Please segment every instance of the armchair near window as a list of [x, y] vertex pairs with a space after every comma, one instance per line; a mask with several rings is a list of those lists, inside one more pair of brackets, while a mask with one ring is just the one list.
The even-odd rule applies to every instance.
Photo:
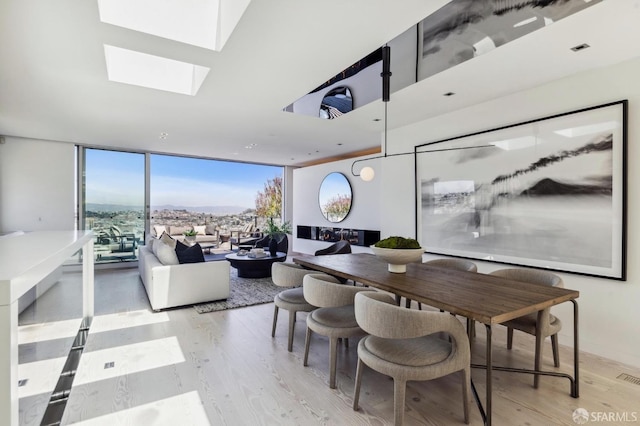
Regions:
[[253, 224], [250, 223], [245, 225], [242, 229], [238, 230], [232, 230], [230, 236], [231, 246], [236, 245], [236, 246], [245, 245], [253, 245], [262, 237], [262, 233], [255, 229]]
[[346, 240], [342, 240], [335, 243], [330, 246], [323, 249], [317, 250], [315, 253], [316, 256], [325, 255], [344, 254], [348, 254], [352, 252], [350, 243]]
[[267, 249], [269, 248], [270, 239], [274, 238], [277, 243], [277, 251], [279, 252], [288, 253], [288, 238], [286, 234], [282, 233], [276, 233], [278, 234], [268, 235], [263, 237], [259, 239], [255, 242], [255, 247], [261, 247]]
[[[132, 233], [124, 233], [118, 226], [111, 226], [108, 231], [103, 231], [98, 234], [96, 243], [101, 246], [108, 248], [108, 253], [119, 254], [125, 253], [127, 257], [134, 259], [136, 256], [136, 250], [138, 246], [138, 238]], [[124, 258], [117, 256], [122, 260]]]
[[116, 226], [111, 226], [110, 231], [111, 235], [114, 240], [119, 243], [119, 249], [115, 250], [112, 249], [112, 252], [134, 252], [137, 245], [138, 240], [133, 233], [124, 233]]

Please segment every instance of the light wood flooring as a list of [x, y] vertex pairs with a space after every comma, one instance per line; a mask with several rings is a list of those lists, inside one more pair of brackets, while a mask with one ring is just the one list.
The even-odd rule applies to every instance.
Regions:
[[[393, 384], [391, 379], [370, 370], [364, 372], [359, 411], [352, 411], [353, 380], [357, 361], [357, 340], [339, 346], [337, 389], [328, 388], [328, 340], [316, 334], [312, 341], [308, 368], [302, 365], [306, 314], [298, 314], [293, 352], [287, 352], [287, 311], [281, 311], [275, 339], [271, 337], [273, 303], [200, 315], [192, 308], [173, 309], [157, 313], [152, 312], [136, 269], [96, 271], [95, 290], [96, 313], [61, 424], [106, 425], [383, 425], [393, 424]], [[543, 377], [539, 390], [532, 387], [532, 376], [502, 372], [494, 372], [494, 425], [575, 425], [571, 415], [576, 408], [583, 408], [590, 412], [620, 413], [640, 423], [640, 386], [617, 378], [622, 372], [640, 378], [640, 370], [584, 353], [581, 357], [580, 399], [571, 398], [567, 379]], [[77, 331], [80, 314], [80, 273], [64, 273], [63, 280], [21, 315], [19, 379], [27, 379], [27, 384], [20, 388], [20, 425], [38, 424], [49, 396], [45, 387], [57, 378], [63, 363], [61, 351]], [[460, 377], [453, 376], [427, 382], [410, 382], [407, 390], [405, 425], [463, 425]], [[533, 363], [533, 337], [516, 332], [513, 351], [506, 351], [504, 327], [494, 327], [494, 362], [499, 365], [532, 367]], [[477, 325], [477, 336], [473, 341], [474, 362], [482, 364], [485, 344], [483, 325]], [[561, 346], [561, 371], [572, 372], [572, 349]], [[472, 370], [472, 378], [484, 400], [484, 370]], [[549, 341], [545, 345], [543, 368], [553, 369]], [[476, 405], [471, 403], [471, 424], [480, 425], [482, 420]]]

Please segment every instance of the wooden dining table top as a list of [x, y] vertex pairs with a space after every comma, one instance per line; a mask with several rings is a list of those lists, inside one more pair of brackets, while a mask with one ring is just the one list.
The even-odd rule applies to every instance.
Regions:
[[393, 293], [406, 298], [487, 324], [497, 324], [565, 302], [579, 298], [579, 291], [545, 285], [528, 283], [481, 273], [460, 271], [432, 266], [425, 263], [408, 263], [406, 273], [392, 273], [388, 271], [386, 262], [378, 259], [375, 255], [364, 253], [323, 256], [311, 256], [305, 255], [293, 257], [293, 262], [306, 267]]

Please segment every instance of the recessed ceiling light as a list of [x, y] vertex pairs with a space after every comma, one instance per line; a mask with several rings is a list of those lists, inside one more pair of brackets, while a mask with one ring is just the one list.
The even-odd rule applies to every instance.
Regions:
[[159, 136], [159, 138], [163, 140], [167, 139], [168, 135], [168, 133], [166, 132], [161, 132]]
[[455, 92], [447, 92], [442, 95], [448, 97], [455, 95]]
[[112, 81], [194, 96], [198, 91], [210, 69], [206, 67], [192, 64], [104, 44], [108, 79]]
[[572, 51], [577, 52], [585, 49], [590, 47], [590, 45], [589, 45], [585, 43], [578, 45], [571, 48]]
[[186, 4], [181, 0], [98, 0], [99, 15], [102, 22], [204, 48], [220, 51], [235, 28], [249, 4], [251, 0], [203, 0], [191, 1]]
[[375, 118], [371, 121], [378, 122], [382, 120], [379, 118]]
[[250, 144], [245, 146], [245, 149], [252, 149], [258, 145], [256, 143], [252, 143]]

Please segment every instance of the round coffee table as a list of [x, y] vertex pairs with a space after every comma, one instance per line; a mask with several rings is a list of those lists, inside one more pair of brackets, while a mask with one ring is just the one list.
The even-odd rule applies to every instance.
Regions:
[[271, 265], [275, 262], [284, 262], [286, 258], [287, 254], [283, 252], [277, 252], [276, 256], [271, 257], [268, 253], [267, 256], [258, 258], [248, 257], [248, 255], [239, 255], [236, 253], [227, 254], [225, 257], [230, 263], [232, 267], [236, 268], [238, 277], [247, 278], [262, 278], [271, 276]]

